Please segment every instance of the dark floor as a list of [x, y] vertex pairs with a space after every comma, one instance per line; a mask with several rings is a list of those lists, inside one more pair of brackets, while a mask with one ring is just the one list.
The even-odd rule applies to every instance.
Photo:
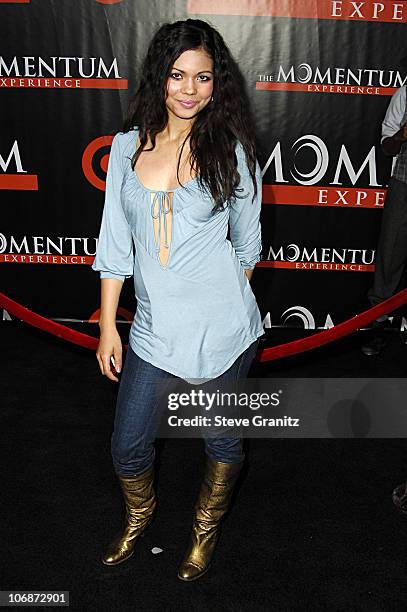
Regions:
[[[248, 459], [231, 513], [226, 519], [210, 571], [197, 582], [183, 583], [175, 575], [188, 540], [193, 504], [199, 485], [203, 459], [203, 441], [198, 439], [157, 440], [157, 460], [159, 508], [156, 520], [137, 547], [135, 557], [117, 568], [104, 567], [99, 560], [105, 546], [120, 526], [123, 514], [122, 501], [111, 463], [109, 449], [117, 385], [101, 376], [94, 354], [16, 321], [0, 324], [1, 344], [3, 348], [1, 430], [1, 507], [0, 528], [1, 553], [0, 590], [69, 590], [71, 610], [104, 611], [183, 611], [390, 610], [406, 610], [407, 593], [407, 518], [396, 513], [390, 500], [393, 487], [407, 477], [406, 439], [252, 439], [247, 441]], [[389, 332], [389, 345], [380, 357], [363, 357], [358, 335], [300, 356], [253, 367], [251, 376], [304, 377], [407, 377], [407, 349], [397, 333]], [[300, 332], [274, 330], [274, 344], [297, 338]], [[150, 550], [156, 546], [164, 550], [155, 556]]]

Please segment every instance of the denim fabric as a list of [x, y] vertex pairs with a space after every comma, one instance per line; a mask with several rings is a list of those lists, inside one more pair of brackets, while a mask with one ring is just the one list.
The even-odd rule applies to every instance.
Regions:
[[[129, 476], [141, 474], [149, 468], [155, 459], [155, 445], [156, 429], [159, 418], [160, 404], [155, 392], [155, 384], [164, 380], [168, 381], [168, 388], [179, 379], [174, 375], [158, 368], [139, 357], [129, 345], [119, 385], [113, 434], [111, 440], [111, 449], [114, 467], [117, 474]], [[241, 438], [222, 438], [204, 437], [206, 455], [212, 459], [226, 463], [242, 462], [244, 455]], [[222, 382], [246, 377], [256, 353], [259, 340], [256, 340], [237, 358], [230, 368], [218, 377], [211, 380], [207, 385], [218, 384]]]

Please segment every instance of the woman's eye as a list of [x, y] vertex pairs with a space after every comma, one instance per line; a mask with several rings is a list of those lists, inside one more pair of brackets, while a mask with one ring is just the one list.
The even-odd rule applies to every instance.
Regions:
[[[180, 80], [181, 77], [182, 79], [182, 75], [179, 73], [173, 72], [170, 76], [176, 80]], [[210, 77], [206, 75], [199, 75], [199, 80], [206, 82], [210, 80]], [[178, 78], [179, 76], [180, 78]]]

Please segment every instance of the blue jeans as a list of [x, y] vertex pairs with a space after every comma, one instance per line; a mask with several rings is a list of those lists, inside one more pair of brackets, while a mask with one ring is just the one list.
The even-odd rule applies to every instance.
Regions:
[[[159, 416], [160, 404], [154, 391], [154, 384], [165, 379], [170, 383], [179, 380], [176, 376], [152, 365], [136, 355], [129, 345], [119, 385], [117, 400], [113, 434], [111, 440], [111, 450], [114, 468], [117, 474], [126, 476], [139, 475], [148, 469], [154, 461], [155, 457], [154, 441], [156, 436], [156, 423]], [[213, 459], [225, 463], [233, 463], [243, 461], [244, 455], [241, 438], [222, 438], [204, 437], [206, 455]], [[237, 358], [230, 368], [217, 378], [211, 379], [210, 383], [233, 380], [246, 377], [256, 353], [259, 340], [256, 340]]]

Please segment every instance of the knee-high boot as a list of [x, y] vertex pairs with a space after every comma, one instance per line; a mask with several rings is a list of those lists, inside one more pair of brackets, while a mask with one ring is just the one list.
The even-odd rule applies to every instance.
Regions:
[[222, 518], [228, 510], [233, 489], [243, 465], [243, 461], [239, 463], [224, 463], [213, 460], [207, 456], [204, 475], [199, 494], [195, 504], [195, 513], [189, 545], [179, 569], [178, 576], [181, 580], [188, 581], [196, 579], [203, 575], [209, 568], [210, 563], [220, 532], [220, 524]]
[[116, 537], [109, 547], [101, 562], [107, 565], [115, 565], [123, 562], [132, 556], [136, 542], [151, 521], [156, 505], [156, 496], [153, 488], [154, 470], [153, 465], [140, 475], [132, 476], [125, 476], [117, 474], [124, 497], [126, 508], [126, 516], [124, 529], [122, 533]]

